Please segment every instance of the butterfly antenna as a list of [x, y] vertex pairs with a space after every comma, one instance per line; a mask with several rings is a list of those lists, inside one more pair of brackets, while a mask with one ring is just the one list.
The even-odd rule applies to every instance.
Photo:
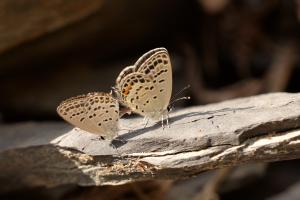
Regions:
[[191, 98], [188, 96], [184, 96], [186, 97], [182, 97], [174, 100], [169, 104], [170, 106], [174, 105], [174, 103], [178, 102], [176, 101], [184, 100], [188, 100]]
[[171, 111], [174, 105], [177, 101], [184, 100], [189, 100], [190, 98], [191, 97], [187, 96], [179, 98], [176, 99], [176, 97], [180, 95], [181, 93], [191, 87], [189, 86], [191, 85], [188, 85], [186, 86], [174, 95], [173, 99], [172, 97], [171, 99], [167, 109], [168, 109], [169, 113]]
[[186, 90], [190, 88], [192, 86], [188, 85], [183, 88], [172, 97], [170, 101], [173, 102], [175, 98], [179, 96], [181, 94]]

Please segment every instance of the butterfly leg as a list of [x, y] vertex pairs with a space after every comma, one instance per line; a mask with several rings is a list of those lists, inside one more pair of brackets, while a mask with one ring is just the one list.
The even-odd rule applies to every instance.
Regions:
[[166, 123], [168, 128], [170, 128], [169, 119], [169, 114], [167, 112], [166, 117]]
[[164, 115], [162, 115], [161, 122], [163, 130], [165, 128], [164, 125]]
[[144, 116], [143, 122], [145, 123], [143, 128], [146, 128], [149, 122], [149, 118], [145, 117]]

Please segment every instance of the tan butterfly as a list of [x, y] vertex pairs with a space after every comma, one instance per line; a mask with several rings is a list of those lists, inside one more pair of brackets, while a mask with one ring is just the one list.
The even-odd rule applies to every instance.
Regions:
[[103, 93], [96, 93], [89, 93], [86, 95], [82, 95], [68, 99], [64, 101], [57, 107], [57, 111], [60, 116], [65, 120], [75, 126], [81, 129], [89, 132], [95, 134], [103, 136], [106, 139], [113, 139], [118, 133], [119, 127], [118, 123], [119, 119], [119, 105], [118, 101], [111, 96], [111, 94]]
[[128, 107], [133, 111], [147, 118], [157, 120], [161, 118], [163, 126], [163, 120], [166, 119], [168, 125], [168, 106], [170, 102], [172, 91], [172, 69], [168, 51], [164, 48], [156, 48], [146, 53], [141, 57], [137, 61], [133, 66], [130, 66], [123, 69], [117, 78], [116, 83], [116, 91], [121, 103]]

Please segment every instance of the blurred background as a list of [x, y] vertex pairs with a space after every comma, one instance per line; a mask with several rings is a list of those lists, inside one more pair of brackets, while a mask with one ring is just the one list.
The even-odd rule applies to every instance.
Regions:
[[[190, 84], [191, 88], [185, 94], [191, 96], [191, 101], [182, 102], [176, 108], [194, 105], [202, 105], [234, 98], [273, 92], [300, 92], [299, 44], [300, 32], [300, 0], [294, 0], [242, 0], [238, 1], [224, 0], [154, 0], [150, 1], [126, 0], [121, 1], [111, 0], [56, 0], [48, 1], [26, 0], [2, 0], [0, 4], [0, 89], [1, 93], [0, 106], [0, 124], [11, 124], [28, 121], [61, 121], [56, 112], [56, 108], [60, 101], [70, 97], [94, 91], [109, 91], [120, 71], [125, 67], [133, 64], [144, 52], [157, 47], [166, 47], [170, 53], [174, 77], [173, 93]], [[58, 188], [36, 188], [0, 195], [1, 199], [71, 199], [203, 199], [203, 193], [208, 183], [221, 176], [217, 191], [222, 199], [300, 199], [300, 185], [299, 160], [267, 164], [255, 164], [238, 168], [205, 173], [195, 178], [182, 181], [165, 181], [149, 182], [119, 186], [89, 187], [66, 186]]]

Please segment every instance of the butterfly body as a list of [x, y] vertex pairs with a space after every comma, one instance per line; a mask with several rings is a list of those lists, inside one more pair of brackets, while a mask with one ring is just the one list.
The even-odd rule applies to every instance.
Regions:
[[156, 120], [160, 119], [168, 114], [167, 108], [169, 104], [171, 98], [172, 88], [172, 70], [170, 61], [168, 53], [165, 48], [157, 48], [150, 51], [145, 54], [132, 66], [127, 67], [121, 72], [116, 81], [116, 88], [120, 101], [134, 112], [135, 112], [145, 117]]

